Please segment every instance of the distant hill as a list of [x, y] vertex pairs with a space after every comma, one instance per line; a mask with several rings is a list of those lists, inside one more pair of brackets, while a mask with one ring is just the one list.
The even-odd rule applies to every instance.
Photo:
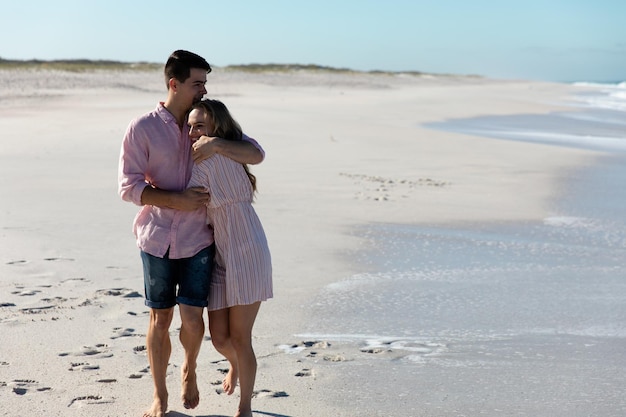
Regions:
[[153, 70], [162, 68], [162, 64], [143, 62], [134, 63], [106, 60], [92, 60], [82, 59], [60, 60], [40, 60], [36, 59], [28, 60], [13, 60], [0, 58], [0, 69], [16, 69], [20, 68], [41, 69], [50, 69], [74, 72], [82, 72], [102, 69], [115, 70]]
[[260, 64], [252, 63], [254, 64], [234, 65], [223, 67], [228, 70], [234, 70], [250, 72], [276, 72], [299, 71], [333, 72], [336, 73], [365, 73], [388, 74], [395, 74], [400, 73], [418, 75], [422, 75], [423, 73], [416, 71], [403, 71], [399, 72], [395, 71], [380, 71], [376, 70], [372, 71], [359, 71], [347, 68], [340, 68], [310, 64], [275, 64], [271, 63], [265, 64]]
[[[0, 57], [0, 69], [51, 69], [63, 71], [78, 72], [83, 72], [97, 70], [160, 70], [164, 67], [162, 63], [139, 62], [134, 63], [108, 60], [71, 59], [67, 60], [40, 60], [36, 59], [26, 60], [19, 60], [5, 59]], [[227, 70], [250, 72], [278, 72], [301, 71], [329, 72], [338, 73], [363, 73], [365, 72], [344, 68], [339, 68], [310, 64], [276, 64], [272, 63], [264, 64], [255, 64], [231, 65], [219, 68]], [[405, 71], [397, 72], [375, 70], [364, 73], [382, 74], [395, 74], [400, 73], [416, 75], [422, 75], [423, 73], [416, 71]]]

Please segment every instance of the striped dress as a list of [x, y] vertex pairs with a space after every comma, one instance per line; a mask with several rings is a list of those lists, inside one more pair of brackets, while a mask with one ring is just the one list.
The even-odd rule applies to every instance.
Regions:
[[242, 165], [221, 155], [217, 154], [195, 165], [188, 187], [205, 187], [210, 195], [210, 201], [207, 207], [207, 223], [213, 226], [216, 249], [216, 256], [211, 281], [208, 310], [214, 311], [238, 305], [247, 305], [273, 297], [271, 257], [265, 234], [260, 221], [252, 205], [253, 193], [250, 181]]

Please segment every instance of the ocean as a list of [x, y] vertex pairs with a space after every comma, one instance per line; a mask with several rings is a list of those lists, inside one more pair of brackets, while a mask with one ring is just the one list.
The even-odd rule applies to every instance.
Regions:
[[362, 226], [353, 232], [368, 243], [353, 259], [365, 272], [326, 285], [307, 307], [310, 319], [300, 335], [302, 340], [325, 341], [340, 351], [341, 365], [327, 365], [320, 359], [315, 366], [323, 376], [325, 366], [338, 366], [346, 388], [325, 394], [330, 402], [349, 397], [356, 416], [512, 416], [555, 417], [590, 416], [614, 417], [626, 415], [626, 227], [626, 83], [607, 85], [584, 83], [567, 104], [572, 110], [542, 115], [492, 116], [433, 123], [427, 127], [502, 140], [528, 141], [601, 151], [594, 164], [572, 172], [548, 208], [551, 214], [540, 221], [509, 223], [471, 223], [447, 227], [381, 223]]
[[541, 143], [578, 148], [612, 152], [626, 151], [626, 82], [611, 84], [574, 83], [581, 91], [569, 100], [558, 104], [571, 107], [573, 111], [566, 111], [537, 115], [488, 116], [465, 119], [460, 119], [428, 124], [430, 128], [464, 133], [491, 138]]
[[[621, 415], [626, 409], [624, 369], [626, 362], [626, 83], [605, 84], [577, 83], [582, 91], [565, 104], [573, 110], [540, 115], [492, 116], [432, 123], [427, 127], [504, 140], [528, 141], [604, 152], [595, 165], [574, 171], [550, 209], [553, 214], [539, 222], [433, 227], [381, 223], [363, 226], [354, 233], [370, 241], [369, 248], [357, 255], [356, 261], [369, 270], [326, 286], [313, 302], [310, 325], [302, 336], [341, 343], [356, 343], [363, 352], [394, 352], [394, 380], [416, 385], [425, 366], [440, 378], [438, 382], [454, 393], [459, 374], [471, 378], [481, 374], [492, 385], [493, 397], [506, 403], [512, 388], [501, 388], [507, 383], [493, 373], [502, 372], [520, 378], [534, 374], [536, 379], [532, 387], [522, 384], [520, 389], [535, 390], [537, 399], [556, 411], [563, 404], [574, 404], [585, 394], [588, 401], [605, 403], [599, 415]], [[581, 383], [570, 385], [566, 393], [557, 385], [568, 378], [580, 378]], [[529, 415], [579, 415], [566, 407], [561, 412]], [[602, 381], [603, 389], [590, 388], [591, 381]], [[488, 378], [476, 370], [493, 369]], [[521, 400], [517, 410], [528, 410], [527, 404]], [[419, 401], [410, 405], [420, 410]], [[493, 412], [486, 415], [514, 415]]]

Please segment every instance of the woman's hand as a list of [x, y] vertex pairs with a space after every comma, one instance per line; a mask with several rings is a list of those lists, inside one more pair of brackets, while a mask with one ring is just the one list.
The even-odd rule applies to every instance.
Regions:
[[257, 164], [263, 161], [264, 155], [260, 149], [248, 140], [227, 140], [222, 138], [203, 135], [192, 144], [193, 151], [192, 155], [194, 163], [198, 163], [216, 154], [218, 154], [243, 164]]
[[198, 163], [212, 156], [218, 152], [219, 143], [221, 139], [216, 137], [211, 137], [204, 135], [195, 141], [192, 145], [193, 151], [192, 155], [194, 163]]

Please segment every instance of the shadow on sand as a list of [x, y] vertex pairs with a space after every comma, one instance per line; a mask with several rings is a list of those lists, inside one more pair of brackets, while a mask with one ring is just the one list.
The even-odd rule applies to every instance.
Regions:
[[[259, 415], [271, 417], [293, 417], [287, 415], [268, 412], [256, 410], [252, 410], [255, 415]], [[167, 417], [193, 417], [193, 416], [175, 411], [171, 411], [166, 414]], [[211, 414], [213, 415], [209, 415], [195, 416], [198, 417], [230, 417], [232, 416], [220, 415], [215, 415]]]

